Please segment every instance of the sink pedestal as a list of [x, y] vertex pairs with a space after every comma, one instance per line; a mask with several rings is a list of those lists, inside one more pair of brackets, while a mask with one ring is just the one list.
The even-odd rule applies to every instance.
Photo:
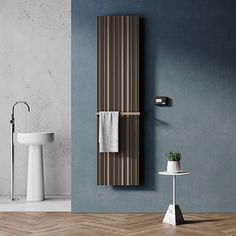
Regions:
[[42, 145], [29, 145], [28, 163], [28, 167], [27, 188], [27, 200], [30, 201], [43, 201], [45, 197], [44, 186], [44, 179], [43, 158], [43, 149]]
[[54, 133], [52, 132], [35, 132], [33, 133], [17, 133], [17, 139], [18, 143], [29, 146], [28, 161], [28, 167], [27, 190], [27, 200], [30, 201], [42, 201], [45, 199], [44, 182], [44, 177], [43, 154], [43, 145], [46, 144], [50, 143], [54, 141]]

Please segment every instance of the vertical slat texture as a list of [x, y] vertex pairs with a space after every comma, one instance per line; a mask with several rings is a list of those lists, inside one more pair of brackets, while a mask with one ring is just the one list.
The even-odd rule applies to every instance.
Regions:
[[[97, 111], [109, 111], [132, 112], [139, 111], [139, 16], [98, 16], [97, 19]], [[119, 125], [119, 153], [100, 153], [99, 148], [98, 137], [99, 123], [97, 117], [97, 185], [103, 185], [124, 186], [139, 185], [139, 116], [120, 116]]]

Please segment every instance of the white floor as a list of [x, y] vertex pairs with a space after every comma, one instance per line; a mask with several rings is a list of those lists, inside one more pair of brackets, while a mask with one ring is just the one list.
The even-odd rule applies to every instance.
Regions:
[[64, 197], [58, 196], [46, 197], [45, 201], [35, 202], [30, 202], [26, 200], [25, 196], [23, 196], [15, 197], [19, 200], [11, 201], [10, 201], [8, 196], [0, 196], [0, 212], [13, 211], [34, 211], [38, 212], [42, 211], [46, 212], [51, 211], [67, 211], [65, 212], [71, 211], [71, 201], [70, 197]]

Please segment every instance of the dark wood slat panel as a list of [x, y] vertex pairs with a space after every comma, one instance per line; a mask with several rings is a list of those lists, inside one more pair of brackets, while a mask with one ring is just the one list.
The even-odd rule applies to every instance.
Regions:
[[[97, 70], [97, 111], [106, 111], [139, 112], [139, 22], [139, 17], [135, 16], [99, 16], [97, 19]], [[99, 153], [99, 144], [97, 140], [97, 185], [139, 185], [139, 116], [120, 116], [119, 131], [119, 153]], [[99, 123], [97, 118], [97, 128]], [[97, 139], [98, 141], [98, 132]]]

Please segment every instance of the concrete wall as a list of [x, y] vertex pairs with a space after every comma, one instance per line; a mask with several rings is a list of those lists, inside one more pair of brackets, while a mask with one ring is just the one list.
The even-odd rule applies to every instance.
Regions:
[[[182, 165], [183, 169], [191, 172], [190, 176], [177, 178], [177, 199], [183, 211], [202, 212], [236, 212], [236, 144], [236, 66], [236, 32], [235, 28], [236, 16], [236, 1], [206, 0], [191, 1], [185, 0], [73, 0], [72, 7], [72, 137], [72, 210], [76, 212], [158, 212], [165, 211], [171, 200], [171, 178], [164, 176], [158, 176], [157, 172], [166, 169], [165, 153], [172, 149], [177, 150], [183, 153]], [[139, 15], [141, 19], [141, 53], [140, 70], [142, 114], [141, 118], [142, 134], [140, 138], [141, 158], [140, 170], [142, 186], [136, 188], [132, 187], [119, 188], [96, 186], [96, 30], [96, 15]], [[172, 100], [172, 107], [156, 107], [153, 100], [156, 95], [169, 96]]]
[[[0, 195], [6, 195], [10, 190], [10, 121], [11, 108], [14, 102], [18, 100], [26, 100], [30, 105], [32, 110], [29, 114], [23, 105], [16, 106], [16, 131], [55, 131], [55, 142], [45, 147], [44, 157], [45, 175], [46, 195], [70, 195], [70, 121], [71, 117], [70, 98], [70, 27], [71, 11], [70, 0], [0, 0], [0, 7], [0, 107]], [[16, 161], [16, 194], [26, 194], [27, 162], [27, 147], [16, 144], [16, 153], [15, 157]]]

